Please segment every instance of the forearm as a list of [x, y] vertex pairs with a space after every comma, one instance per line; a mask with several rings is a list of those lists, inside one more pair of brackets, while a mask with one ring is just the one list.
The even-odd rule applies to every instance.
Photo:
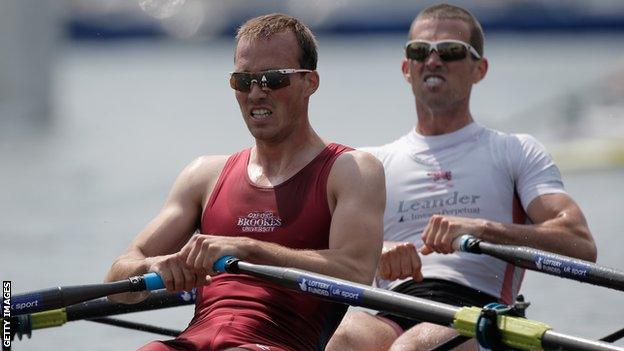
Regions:
[[511, 245], [527, 246], [584, 260], [594, 262], [596, 261], [596, 247], [589, 230], [585, 224], [569, 221], [565, 218], [558, 217], [553, 219], [539, 224], [531, 225], [508, 224], [490, 221], [484, 221], [483, 232], [477, 235], [481, 239], [490, 242]]
[[[106, 283], [125, 279], [132, 276], [141, 275], [147, 273], [149, 265], [148, 259], [141, 255], [133, 252], [129, 252], [121, 256], [114, 262], [105, 278]], [[121, 303], [136, 303], [145, 299], [149, 294], [145, 292], [138, 293], [128, 293], [112, 295], [108, 297], [110, 301]]]
[[141, 258], [129, 257], [121, 256], [114, 262], [109, 271], [105, 279], [106, 282], [121, 280], [132, 276], [141, 275], [147, 273], [149, 265], [147, 258]]

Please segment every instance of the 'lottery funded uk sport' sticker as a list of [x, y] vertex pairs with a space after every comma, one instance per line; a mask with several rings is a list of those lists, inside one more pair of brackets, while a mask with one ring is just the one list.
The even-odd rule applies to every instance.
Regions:
[[534, 255], [534, 263], [538, 270], [578, 280], [582, 280], [587, 277], [591, 268], [590, 266], [581, 262], [572, 262], [568, 260], [561, 260], [555, 256], [543, 255]]
[[319, 279], [305, 275], [299, 275], [298, 282], [300, 290], [306, 292], [325, 297], [334, 298], [347, 303], [356, 301], [357, 302], [362, 300], [363, 289], [353, 287], [330, 281]]

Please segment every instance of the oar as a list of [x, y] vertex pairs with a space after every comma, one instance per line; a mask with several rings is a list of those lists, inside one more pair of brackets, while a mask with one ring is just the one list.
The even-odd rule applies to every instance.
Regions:
[[[463, 336], [475, 337], [475, 326], [482, 309], [474, 307], [457, 307], [393, 292], [297, 269], [251, 264], [227, 256], [219, 259], [215, 264], [215, 270], [222, 272], [248, 274], [274, 282], [290, 289], [337, 302], [379, 310], [415, 319], [453, 327]], [[585, 350], [597, 351], [612, 350], [624, 351], [624, 349], [610, 344], [570, 336], [552, 331], [550, 327], [543, 323], [516, 317], [498, 316], [497, 323], [504, 344], [513, 348], [524, 350], [550, 349]]]
[[503, 260], [518, 266], [548, 274], [601, 286], [611, 288], [617, 290], [624, 291], [624, 272], [585, 261], [528, 247], [496, 244], [486, 242], [469, 235], [464, 235], [453, 241], [453, 246], [455, 250], [479, 254], [483, 253]]
[[20, 315], [12, 318], [16, 326], [12, 328], [13, 333], [17, 335], [21, 339], [23, 335], [30, 337], [32, 330], [48, 328], [61, 326], [68, 322], [85, 319], [94, 321], [103, 317], [114, 315], [173, 307], [191, 304], [195, 302], [196, 296], [194, 291], [188, 292], [185, 291], [172, 293], [163, 290], [154, 292], [145, 300], [136, 304], [131, 304], [113, 303], [104, 298], [97, 299], [69, 306], [65, 308], [56, 309], [30, 314]]
[[154, 326], [142, 323], [128, 321], [114, 318], [106, 317], [91, 319], [88, 321], [104, 324], [125, 328], [135, 330], [153, 333], [163, 335], [169, 336], [176, 337], [182, 333], [182, 330], [177, 330], [166, 328]]
[[600, 339], [600, 341], [610, 342], [611, 343], [616, 341], [624, 337], [624, 329], [621, 329], [608, 335]]
[[123, 280], [115, 282], [87, 285], [65, 286], [60, 286], [55, 288], [36, 291], [13, 296], [11, 300], [11, 315], [13, 316], [47, 310], [60, 308], [109, 295], [128, 292], [151, 291], [164, 288], [163, 280], [155, 273], [149, 273], [142, 276], [136, 276]]

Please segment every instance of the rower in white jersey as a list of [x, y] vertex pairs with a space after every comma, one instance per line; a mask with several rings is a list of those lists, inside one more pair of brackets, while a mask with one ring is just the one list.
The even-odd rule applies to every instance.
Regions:
[[[433, 216], [458, 216], [507, 223], [525, 224], [527, 217], [521, 204], [529, 204], [540, 195], [551, 194], [565, 194], [558, 169], [544, 149], [535, 139], [527, 135], [515, 135], [500, 133], [473, 122], [459, 130], [447, 134], [432, 136], [422, 135], [413, 130], [395, 142], [376, 148], [365, 148], [382, 161], [387, 175], [387, 184], [392, 185], [387, 192], [387, 205], [384, 218], [384, 240], [388, 242], [408, 242], [423, 248], [422, 234]], [[518, 293], [524, 270], [489, 256], [458, 252], [453, 254], [428, 254], [421, 257], [423, 276], [458, 283], [492, 296], [491, 300], [511, 304]], [[390, 280], [377, 276], [378, 287], [392, 288], [409, 279]]]
[[[377, 282], [379, 286], [411, 295], [460, 306], [475, 305], [482, 306], [490, 302], [512, 303], [518, 293], [524, 273], [522, 269], [488, 256], [453, 252], [451, 241], [463, 234], [471, 234], [488, 242], [528, 246], [596, 262], [596, 248], [582, 211], [564, 189], [559, 170], [541, 144], [529, 135], [508, 134], [489, 129], [474, 121], [469, 108], [470, 94], [473, 86], [484, 78], [488, 69], [488, 61], [483, 55], [484, 40], [481, 26], [471, 13], [459, 7], [443, 4], [429, 7], [421, 12], [412, 23], [402, 65], [402, 72], [415, 97], [417, 120], [415, 128], [396, 141], [380, 147], [365, 148], [383, 163], [386, 176], [387, 199], [384, 220], [384, 247], [378, 267]], [[327, 350], [417, 350], [430, 349], [454, 337], [456, 333], [453, 329], [381, 313], [375, 315], [362, 311], [348, 313], [328, 345]], [[476, 341], [461, 344], [460, 349], [476, 349]]]

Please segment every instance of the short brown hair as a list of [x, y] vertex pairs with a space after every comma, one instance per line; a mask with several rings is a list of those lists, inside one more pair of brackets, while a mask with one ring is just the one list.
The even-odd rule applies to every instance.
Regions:
[[[422, 10], [417, 16], [412, 24], [412, 27], [415, 22], [421, 19], [432, 19], [455, 20], [461, 20], [467, 23], [471, 27], [470, 34], [469, 44], [473, 46], [478, 53], [483, 57], [484, 45], [484, 37], [483, 30], [480, 24], [473, 14], [469, 12], [469, 11], [457, 6], [446, 4], [441, 4], [428, 7]], [[410, 29], [410, 36], [411, 34], [411, 27]]]
[[281, 13], [274, 13], [253, 18], [247, 21], [238, 29], [236, 37], [236, 44], [242, 39], [255, 39], [262, 38], [267, 39], [275, 34], [284, 32], [288, 30], [292, 31], [296, 37], [301, 51], [299, 59], [300, 68], [312, 70], [316, 70], [318, 57], [317, 50], [317, 42], [313, 34], [309, 28], [298, 19]]

